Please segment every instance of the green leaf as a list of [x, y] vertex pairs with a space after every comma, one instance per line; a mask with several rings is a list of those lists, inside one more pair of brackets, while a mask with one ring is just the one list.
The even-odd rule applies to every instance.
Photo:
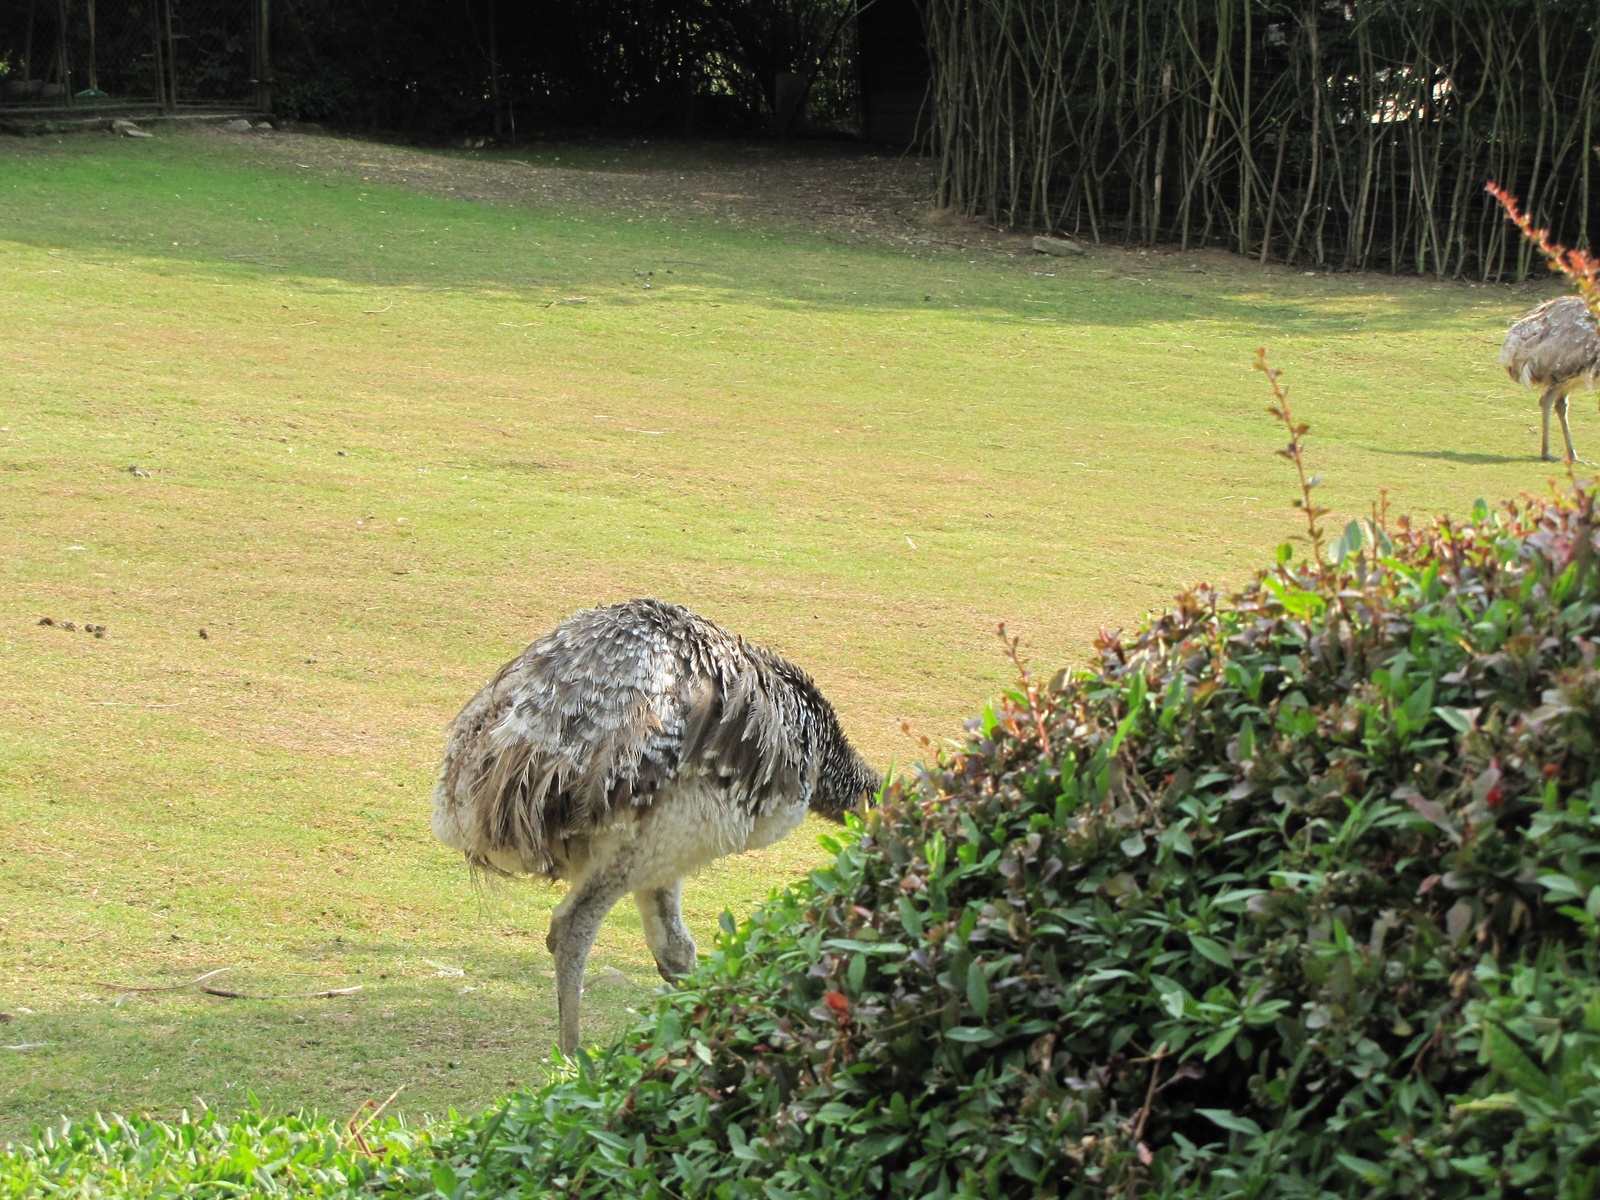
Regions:
[[979, 1026], [957, 1026], [943, 1032], [945, 1037], [958, 1042], [981, 1045], [991, 1045], [998, 1044], [1001, 1039], [990, 1028]]
[[825, 949], [837, 950], [859, 954], [895, 956], [907, 953], [909, 948], [903, 943], [890, 941], [878, 942], [844, 938], [830, 938], [821, 943]]
[[1480, 1098], [1456, 1104], [1454, 1108], [1460, 1111], [1510, 1111], [1518, 1109], [1521, 1105], [1516, 1093], [1503, 1092], [1490, 1094]]
[[452, 1195], [459, 1181], [453, 1168], [447, 1163], [435, 1160], [429, 1167], [430, 1178], [437, 1190], [447, 1196]]
[[1425, 721], [1426, 716], [1432, 711], [1434, 690], [1433, 680], [1427, 679], [1408, 698], [1402, 708], [1413, 728], [1420, 727]]
[[1241, 1028], [1237, 1025], [1231, 1025], [1211, 1037], [1204, 1045], [1204, 1060], [1209, 1061], [1226, 1049], [1238, 1035]]
[[1542, 1099], [1555, 1099], [1555, 1091], [1549, 1076], [1532, 1061], [1513, 1037], [1499, 1025], [1489, 1024], [1484, 1027], [1484, 1053], [1490, 1063], [1509, 1082], [1523, 1091]]
[[1343, 1166], [1369, 1185], [1381, 1185], [1389, 1181], [1389, 1175], [1380, 1164], [1350, 1154], [1340, 1153], [1335, 1156]]
[[1226, 1109], [1217, 1109], [1199, 1108], [1195, 1110], [1221, 1128], [1253, 1136], [1260, 1136], [1263, 1132], [1260, 1126], [1250, 1118], [1239, 1116]]
[[902, 926], [909, 932], [915, 936], [921, 936], [924, 931], [924, 924], [920, 913], [908, 897], [903, 896], [898, 899], [897, 904]]
[[1537, 882], [1547, 889], [1546, 901], [1550, 903], [1558, 903], [1568, 900], [1578, 900], [1583, 898], [1584, 892], [1580, 886], [1567, 876], [1559, 874], [1547, 874], [1539, 876]]
[[990, 1004], [990, 995], [984, 970], [981, 965], [976, 963], [967, 971], [966, 992], [968, 1002], [980, 1020], [987, 1017]]
[[1189, 938], [1192, 947], [1202, 956], [1219, 965], [1231, 970], [1235, 966], [1232, 957], [1226, 948], [1220, 943], [1210, 938], [1198, 934], [1190, 933]]

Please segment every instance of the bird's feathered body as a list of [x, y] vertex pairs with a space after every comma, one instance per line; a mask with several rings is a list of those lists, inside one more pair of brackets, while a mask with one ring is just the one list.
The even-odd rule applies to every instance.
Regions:
[[878, 786], [878, 777], [846, 740], [831, 706], [802, 669], [677, 605], [643, 599], [577, 613], [507, 664], [454, 721], [433, 800], [434, 833], [479, 868], [571, 880], [572, 887], [552, 923], [550, 946], [557, 956], [564, 1050], [576, 1041], [576, 995], [571, 996], [600, 919], [622, 894], [635, 893], [661, 973], [671, 978], [692, 966], [694, 952], [677, 906], [683, 876], [721, 856], [768, 845], [799, 825], [808, 809], [838, 820]]
[[1543, 459], [1554, 461], [1549, 452], [1549, 421], [1552, 408], [1558, 413], [1567, 445], [1568, 460], [1576, 459], [1567, 419], [1568, 395], [1580, 387], [1593, 389], [1600, 378], [1600, 337], [1594, 317], [1581, 297], [1568, 295], [1545, 302], [1512, 325], [1505, 338], [1498, 359], [1509, 375], [1523, 386], [1540, 389], [1543, 418]]

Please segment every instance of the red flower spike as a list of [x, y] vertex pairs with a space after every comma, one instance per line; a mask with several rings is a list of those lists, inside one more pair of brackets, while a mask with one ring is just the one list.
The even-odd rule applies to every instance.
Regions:
[[848, 1019], [851, 1011], [851, 1006], [849, 998], [841, 992], [835, 991], [824, 994], [823, 1003], [842, 1020]]
[[1579, 293], [1591, 311], [1600, 317], [1600, 261], [1585, 250], [1571, 250], [1550, 240], [1548, 229], [1534, 229], [1530, 215], [1520, 212], [1516, 198], [1491, 180], [1484, 188], [1501, 204], [1507, 216], [1546, 259], [1550, 270], [1565, 275]]

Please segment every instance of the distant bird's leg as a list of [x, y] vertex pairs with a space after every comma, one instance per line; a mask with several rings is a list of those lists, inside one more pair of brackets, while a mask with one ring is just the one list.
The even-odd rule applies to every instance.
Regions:
[[696, 963], [696, 947], [684, 921], [681, 910], [682, 879], [662, 887], [637, 891], [634, 896], [642, 921], [646, 941], [656, 961], [660, 975], [670, 983], [691, 972]]
[[[1550, 453], [1549, 448], [1551, 411], [1559, 392], [1559, 386], [1552, 386], [1544, 392], [1541, 398], [1542, 424], [1542, 433], [1541, 456], [1542, 461], [1551, 462], [1557, 461]], [[1565, 429], [1565, 412], [1563, 406], [1562, 421]], [[1568, 440], [1570, 445], [1570, 436]]]
[[596, 868], [576, 880], [553, 914], [547, 945], [555, 959], [559, 1022], [559, 1046], [564, 1055], [574, 1055], [579, 1040], [582, 985], [586, 961], [605, 916], [627, 890], [625, 865], [614, 859], [591, 864]]
[[1565, 439], [1567, 455], [1566, 462], [1584, 465], [1593, 465], [1578, 459], [1571, 439], [1568, 418], [1569, 397], [1565, 394], [1558, 396], [1555, 407], [1560, 420], [1562, 431]]

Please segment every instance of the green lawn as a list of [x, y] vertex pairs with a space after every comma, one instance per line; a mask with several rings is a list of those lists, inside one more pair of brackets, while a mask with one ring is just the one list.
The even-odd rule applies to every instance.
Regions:
[[[555, 1020], [544, 922], [560, 891], [538, 886], [475, 897], [460, 861], [430, 839], [426, 800], [446, 721], [501, 662], [573, 609], [647, 593], [682, 602], [796, 659], [817, 677], [859, 745], [882, 766], [917, 752], [900, 727], [947, 739], [1008, 676], [993, 630], [1005, 619], [1044, 669], [1083, 659], [1096, 627], [1130, 624], [1187, 580], [1238, 581], [1295, 527], [1290, 479], [1251, 358], [1262, 343], [1292, 383], [1326, 504], [1361, 513], [1384, 486], [1398, 511], [1431, 512], [1544, 486], [1535, 405], [1493, 363], [1503, 326], [1544, 293], [1367, 276], [1303, 278], [1224, 257], [1098, 252], [1082, 260], [844, 245], [803, 231], [447, 200], [333, 171], [264, 166], [236, 140], [163, 132], [151, 140], [0, 141], [0, 667], [8, 683], [0, 753], [0, 1041], [34, 1048], [0, 1050], [0, 1139], [52, 1115], [262, 1102], [342, 1114], [407, 1083], [397, 1107], [414, 1114], [473, 1108], [545, 1069]], [[767, 853], [722, 863], [689, 885], [690, 920], [704, 943], [722, 907], [744, 907], [823, 857], [809, 828]], [[585, 1035], [604, 1039], [655, 980], [631, 909], [618, 909], [596, 947]], [[98, 983], [169, 984], [227, 965], [217, 984], [272, 995], [362, 984], [350, 998], [254, 1001], [175, 992], [117, 994]], [[106, 625], [104, 639], [36, 623], [43, 617]], [[1585, 404], [1574, 418], [1580, 452], [1600, 443]]]

